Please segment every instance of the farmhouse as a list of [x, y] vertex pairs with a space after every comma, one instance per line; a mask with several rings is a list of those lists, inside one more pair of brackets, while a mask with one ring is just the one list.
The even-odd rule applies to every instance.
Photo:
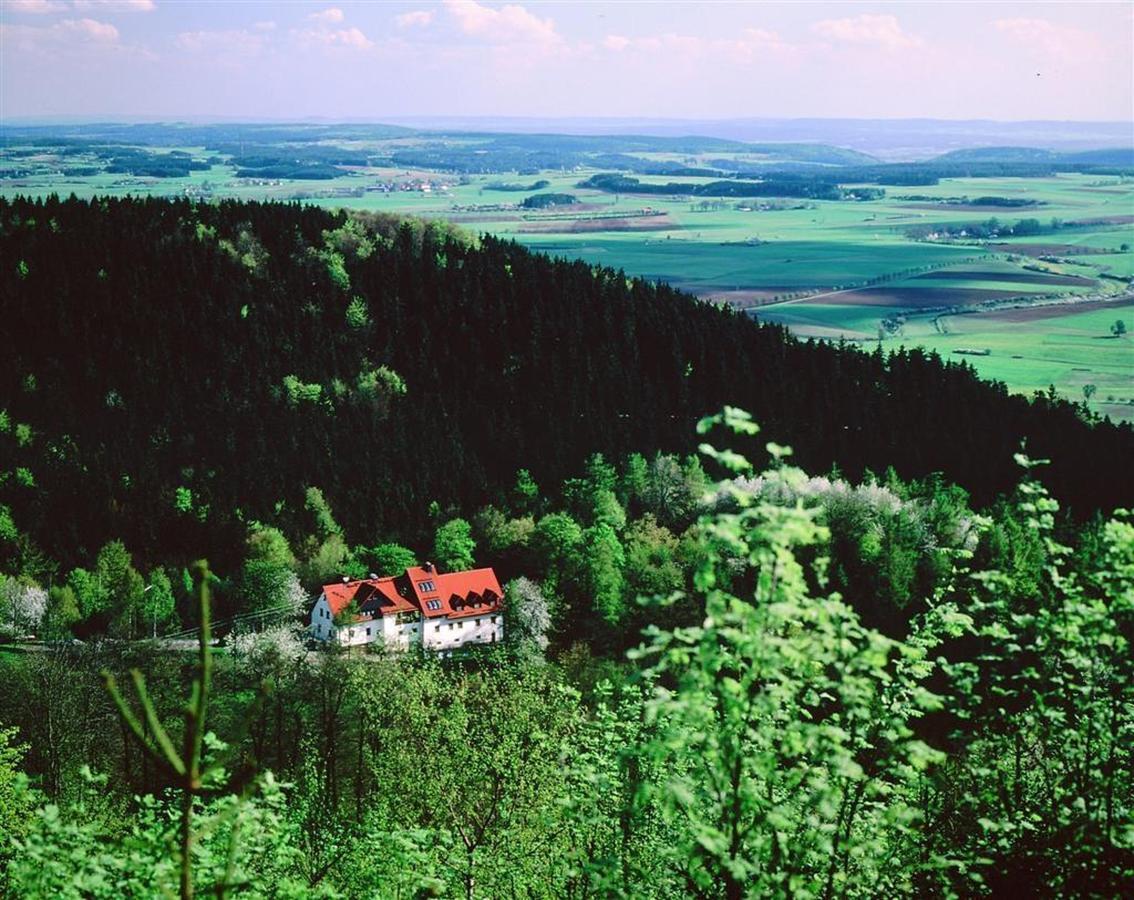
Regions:
[[310, 634], [317, 640], [351, 646], [379, 643], [390, 649], [404, 650], [417, 645], [447, 656], [454, 649], [470, 644], [492, 644], [503, 640], [503, 592], [493, 570], [488, 568], [442, 574], [429, 562], [423, 566], [407, 568], [403, 575], [326, 584], [311, 613]]

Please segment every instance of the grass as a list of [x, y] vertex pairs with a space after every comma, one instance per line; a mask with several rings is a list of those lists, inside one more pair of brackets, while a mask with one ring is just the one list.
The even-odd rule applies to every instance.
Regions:
[[[1013, 390], [1028, 394], [1055, 386], [1062, 394], [1083, 400], [1083, 386], [1093, 384], [1096, 389], [1091, 406], [1117, 419], [1134, 420], [1134, 337], [1114, 338], [1109, 332], [1116, 319], [1123, 319], [1129, 328], [1134, 328], [1134, 302], [1121, 303], [1093, 304], [1081, 311], [1070, 305], [1062, 315], [1021, 321], [1024, 311], [947, 316], [939, 323], [949, 334], [940, 334], [928, 320], [919, 320], [907, 325], [904, 343], [915, 344], [954, 358], [964, 358], [984, 377], [1004, 382]], [[987, 356], [959, 356], [952, 352], [959, 348], [986, 349], [992, 352]]]

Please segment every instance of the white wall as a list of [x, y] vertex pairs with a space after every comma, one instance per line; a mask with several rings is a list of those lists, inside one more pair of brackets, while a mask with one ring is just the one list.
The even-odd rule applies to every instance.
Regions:
[[[503, 612], [491, 613], [487, 612], [481, 615], [452, 619], [443, 616], [425, 621], [424, 646], [428, 649], [439, 651], [447, 651], [471, 644], [489, 644], [494, 642], [498, 643], [503, 640]], [[491, 622], [495, 616], [496, 623]]]
[[312, 610], [309, 627], [312, 638], [324, 641], [333, 641], [347, 647], [380, 643], [392, 650], [405, 650], [414, 645], [421, 645], [430, 650], [445, 652], [470, 644], [502, 643], [504, 636], [503, 615], [501, 611], [449, 620], [447, 616], [398, 624], [397, 615], [383, 616], [336, 628], [325, 595], [321, 595]]

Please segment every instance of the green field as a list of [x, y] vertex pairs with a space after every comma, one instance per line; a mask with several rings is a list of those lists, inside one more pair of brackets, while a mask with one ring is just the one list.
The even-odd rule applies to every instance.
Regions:
[[[342, 168], [339, 176], [323, 180], [237, 179], [233, 166], [221, 163], [183, 177], [163, 178], [108, 174], [62, 175], [60, 169], [99, 162], [81, 155], [59, 156], [46, 146], [32, 156], [0, 157], [1, 195], [145, 195], [294, 201], [446, 219], [474, 232], [511, 237], [537, 250], [613, 267], [753, 311], [762, 320], [784, 323], [802, 336], [863, 341], [916, 344], [948, 353], [974, 344], [992, 351], [989, 356], [965, 356], [980, 372], [1024, 393], [1054, 385], [1064, 395], [1081, 398], [1083, 384], [1096, 384], [1095, 406], [1115, 416], [1133, 419], [1134, 367], [1127, 341], [1106, 340], [1107, 327], [1122, 316], [1106, 308], [1027, 317], [1006, 310], [1056, 301], [1105, 301], [1128, 296], [1134, 272], [1134, 179], [1100, 174], [1064, 174], [1026, 178], [944, 178], [932, 186], [887, 187], [884, 199], [863, 202], [778, 198], [706, 198], [684, 195], [611, 194], [577, 185], [603, 168], [464, 175], [387, 165]], [[1036, 218], [1043, 233], [975, 239], [953, 235], [914, 240], [909, 231], [956, 230], [994, 217], [1003, 223]], [[494, 183], [530, 184], [539, 179], [549, 183], [539, 191], [576, 195], [578, 206], [529, 211], [518, 206], [531, 192], [496, 190]], [[707, 153], [640, 152], [639, 157], [669, 164], [701, 165], [731, 154], [716, 149]], [[640, 176], [641, 184], [677, 182], [692, 189], [712, 178]], [[384, 149], [414, 146], [414, 139], [400, 138], [375, 144], [339, 142], [342, 147]], [[1015, 208], [972, 204], [982, 196], [1035, 203]], [[201, 145], [175, 148], [201, 160], [213, 153]], [[1134, 313], [1119, 309], [1134, 329]]]
[[[942, 355], [966, 361], [985, 377], [1002, 381], [1021, 392], [1045, 391], [1051, 384], [1082, 400], [1084, 385], [1096, 387], [1090, 403], [1092, 409], [1116, 419], [1134, 419], [1134, 336], [1114, 337], [1109, 330], [1119, 318], [1134, 329], [1134, 300], [1085, 304], [1081, 311], [1072, 306], [1011, 310], [998, 313], [943, 316], [939, 325], [949, 333], [941, 334], [926, 320], [916, 320], [908, 328], [907, 342], [939, 351]], [[957, 349], [989, 350], [988, 356], [954, 354]]]

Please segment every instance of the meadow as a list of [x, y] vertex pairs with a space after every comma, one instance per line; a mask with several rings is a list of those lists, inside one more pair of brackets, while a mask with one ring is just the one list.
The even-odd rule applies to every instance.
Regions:
[[[921, 346], [947, 354], [975, 348], [983, 355], [963, 354], [981, 373], [1025, 394], [1054, 387], [1062, 395], [1080, 400], [1085, 385], [1094, 385], [1092, 407], [1115, 418], [1134, 419], [1134, 337], [1112, 338], [1108, 329], [1121, 318], [1133, 329], [1129, 279], [1134, 276], [1134, 178], [1091, 172], [1060, 172], [1038, 177], [948, 177], [930, 185], [886, 186], [884, 198], [866, 201], [616, 193], [578, 186], [604, 167], [465, 173], [389, 164], [338, 167], [330, 179], [239, 178], [232, 163], [201, 144], [161, 148], [213, 163], [184, 176], [162, 178], [108, 173], [72, 174], [77, 168], [99, 168], [98, 154], [58, 156], [50, 145], [33, 154], [0, 155], [0, 195], [140, 195], [292, 201], [450, 220], [470, 231], [508, 237], [539, 251], [621, 269], [629, 275], [662, 281], [701, 296], [747, 309], [761, 320], [784, 324], [801, 336], [897, 346]], [[725, 161], [748, 166], [773, 166], [775, 155], [712, 148], [703, 152], [637, 151], [638, 162], [698, 170]], [[431, 145], [419, 139], [400, 137], [384, 141], [341, 143], [347, 150], [389, 153]], [[965, 229], [993, 219], [1003, 226], [1031, 219], [1030, 234], [965, 234]], [[577, 198], [574, 205], [524, 210], [520, 202], [536, 193], [563, 193]], [[692, 190], [715, 179], [705, 176], [638, 175], [641, 184], [679, 184]], [[446, 146], [460, 150], [476, 143], [463, 136]]]

